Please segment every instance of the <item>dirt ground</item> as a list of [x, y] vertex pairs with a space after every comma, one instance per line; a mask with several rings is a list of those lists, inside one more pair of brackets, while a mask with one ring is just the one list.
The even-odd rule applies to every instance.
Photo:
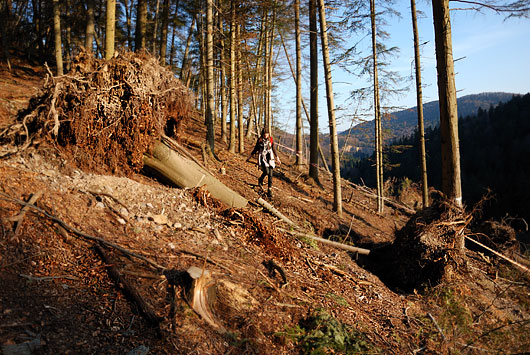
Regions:
[[[416, 354], [453, 353], [523, 353], [530, 350], [530, 279], [527, 273], [482, 251], [466, 251], [466, 266], [456, 271], [454, 277], [438, 285], [428, 285], [409, 293], [390, 288], [375, 274], [364, 268], [363, 257], [324, 245], [297, 239], [282, 230], [289, 228], [254, 202], [263, 192], [255, 186], [259, 173], [254, 163], [245, 163], [254, 142], [247, 140], [244, 154], [230, 154], [217, 136], [218, 160], [202, 157], [200, 146], [205, 135], [201, 119], [197, 118], [187, 124], [181, 138], [182, 144], [224, 183], [249, 200], [249, 206], [241, 210], [229, 209], [204, 196], [204, 192], [196, 189], [183, 190], [165, 185], [143, 174], [132, 174], [128, 177], [97, 174], [82, 170], [52, 145], [40, 145], [3, 158], [0, 162], [0, 343], [4, 355], [23, 348], [25, 353], [192, 354], [287, 354], [310, 353], [307, 318], [322, 308], [339, 322], [362, 334], [367, 345], [363, 350], [329, 350], [325, 352]], [[330, 175], [321, 171], [322, 188], [292, 167], [293, 159], [282, 152], [283, 165], [276, 172], [271, 203], [285, 215], [307, 231], [340, 242], [373, 249], [392, 242], [396, 232], [412, 217], [407, 208], [387, 205], [383, 214], [377, 214], [375, 201], [369, 189], [343, 182], [344, 217], [338, 218], [332, 210], [333, 193]], [[249, 294], [243, 307], [214, 307], [213, 316], [223, 330], [217, 329], [191, 309], [178, 292], [173, 321], [168, 281], [156, 264], [167, 270], [186, 270], [192, 266], [208, 270], [214, 280], [233, 283]], [[12, 73], [0, 67], [0, 132], [28, 102], [42, 84], [44, 71], [17, 61]], [[109, 263], [105, 263], [94, 249], [95, 241], [80, 234], [103, 239], [128, 250], [127, 254], [110, 247], [104, 247], [117, 268], [161, 320], [156, 326], [148, 321], [107, 273]], [[286, 284], [278, 272], [270, 272], [267, 268], [271, 260], [285, 273]], [[40, 212], [22, 206], [34, 195]]]

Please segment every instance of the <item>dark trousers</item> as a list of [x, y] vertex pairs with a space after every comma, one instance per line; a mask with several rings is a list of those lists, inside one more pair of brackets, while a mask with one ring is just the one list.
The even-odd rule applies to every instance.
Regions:
[[258, 180], [258, 184], [261, 186], [263, 183], [266, 176], [268, 176], [268, 189], [270, 190], [272, 186], [273, 168], [271, 167], [266, 167], [263, 163], [261, 166], [262, 174], [259, 178]]

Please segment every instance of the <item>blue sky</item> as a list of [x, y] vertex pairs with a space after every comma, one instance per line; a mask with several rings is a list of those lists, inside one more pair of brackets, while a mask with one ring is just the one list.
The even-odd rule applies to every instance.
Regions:
[[[452, 10], [451, 18], [454, 59], [463, 58], [455, 62], [456, 82], [458, 96], [495, 91], [522, 93], [530, 93], [530, 19], [520, 19], [514, 18], [505, 20], [503, 16], [486, 10], [480, 13], [473, 11]], [[399, 1], [399, 7], [402, 17], [390, 20], [391, 25], [385, 29], [392, 35], [386, 45], [400, 47], [400, 54], [392, 60], [391, 68], [405, 78], [410, 78], [413, 73], [413, 40], [409, 1]], [[431, 3], [419, 0], [416, 7], [423, 12], [423, 16], [418, 18], [420, 42], [428, 42], [422, 47], [421, 58], [424, 102], [437, 100], [436, 67]], [[338, 131], [347, 130], [352, 123], [351, 114], [357, 110], [357, 103], [345, 101], [352, 89], [363, 85], [358, 79], [334, 67], [332, 74], [336, 105], [346, 110], [337, 112]], [[291, 80], [286, 80], [277, 94], [282, 97], [277, 106], [281, 108], [279, 120], [291, 131], [294, 125], [294, 99], [289, 101], [295, 91]], [[320, 124], [322, 132], [328, 133], [326, 108], [325, 89], [322, 73], [320, 77], [319, 98]], [[389, 105], [406, 108], [416, 106], [415, 86], [411, 85], [411, 90], [401, 97], [392, 98]], [[303, 89], [308, 106], [308, 71], [305, 71]], [[370, 50], [369, 37], [365, 49]], [[461, 7], [457, 2], [456, 7]]]

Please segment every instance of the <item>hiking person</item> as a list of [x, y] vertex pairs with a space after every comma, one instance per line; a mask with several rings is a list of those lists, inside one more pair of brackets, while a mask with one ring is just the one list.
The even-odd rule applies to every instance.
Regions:
[[248, 162], [254, 154], [258, 153], [258, 167], [262, 170], [262, 174], [258, 180], [258, 186], [262, 186], [263, 183], [266, 176], [268, 176], [268, 186], [267, 195], [272, 198], [272, 191], [271, 193], [272, 184], [273, 170], [276, 165], [276, 161], [280, 166], [281, 162], [278, 155], [272, 138], [267, 128], [261, 130], [261, 134], [257, 141], [255, 146], [246, 161]]

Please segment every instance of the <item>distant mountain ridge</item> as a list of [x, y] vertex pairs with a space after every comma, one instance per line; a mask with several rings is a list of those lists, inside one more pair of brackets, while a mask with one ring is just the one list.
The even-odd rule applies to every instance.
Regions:
[[[417, 107], [414, 107], [388, 114], [383, 117], [382, 125], [385, 144], [388, 144], [395, 139], [412, 134], [417, 127]], [[374, 125], [373, 121], [368, 121], [360, 124], [348, 130], [339, 133], [339, 147], [347, 145], [346, 150], [352, 153], [371, 154], [374, 148]], [[457, 99], [458, 111], [459, 117], [464, 117], [476, 114], [479, 108], [488, 109], [492, 106], [496, 106], [501, 102], [509, 101], [513, 96], [518, 94], [499, 92], [488, 92], [463, 96]], [[439, 125], [439, 105], [438, 101], [432, 101], [423, 104], [424, 120], [425, 127], [435, 127]]]

